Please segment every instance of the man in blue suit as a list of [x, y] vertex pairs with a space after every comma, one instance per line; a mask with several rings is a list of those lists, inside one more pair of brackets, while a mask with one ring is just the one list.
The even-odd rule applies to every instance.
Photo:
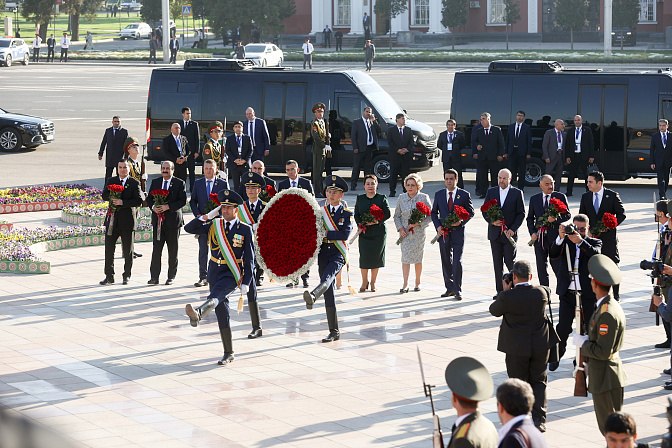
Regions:
[[[554, 180], [551, 175], [546, 174], [541, 177], [539, 185], [542, 191], [530, 197], [527, 219], [527, 224], [528, 230], [534, 245], [539, 283], [544, 286], [549, 286], [548, 264], [549, 256], [549, 249], [553, 241], [558, 237], [559, 225], [568, 220], [571, 216], [566, 196], [558, 191], [554, 191]], [[549, 223], [544, 224], [539, 221], [543, 217], [551, 203], [549, 199], [557, 199], [563, 202], [567, 208], [567, 212], [562, 214], [558, 218], [548, 217]], [[551, 266], [557, 278], [558, 270], [557, 262], [551, 260]]]
[[[458, 174], [456, 169], [450, 168], [444, 172], [445, 189], [438, 190], [435, 196], [431, 216], [439, 237], [438, 241], [440, 250], [443, 274], [446, 291], [440, 297], [453, 297], [457, 300], [462, 300], [461, 291], [463, 270], [462, 265], [462, 257], [465, 240], [465, 232], [464, 227], [468, 221], [474, 215], [474, 211], [469, 192], [456, 187]], [[469, 219], [455, 223], [449, 231], [444, 230], [443, 221], [453, 212], [455, 206], [460, 206], [465, 208], [469, 214]]]
[[668, 132], [668, 120], [664, 119], [660, 119], [658, 123], [659, 132], [653, 135], [651, 139], [650, 150], [650, 157], [651, 169], [656, 171], [660, 198], [665, 200], [670, 177], [670, 171], [672, 168], [672, 148], [668, 151], [667, 146], [672, 133]]
[[220, 366], [234, 361], [234, 352], [232, 344], [232, 332], [230, 327], [229, 298], [239, 286], [241, 295], [247, 294], [252, 282], [255, 259], [252, 228], [237, 219], [238, 206], [242, 203], [242, 198], [232, 190], [220, 190], [218, 196], [221, 206], [207, 214], [194, 219], [185, 226], [185, 232], [207, 235], [211, 251], [208, 278], [210, 285], [210, 293], [206, 301], [196, 309], [189, 302], [185, 310], [190, 319], [190, 324], [194, 327], [214, 309], [216, 314], [224, 351], [223, 357], [217, 362]]
[[481, 179], [477, 178], [477, 186], [482, 192], [488, 189], [488, 172], [490, 172], [490, 186], [494, 188], [497, 184], [496, 176], [505, 153], [505, 148], [504, 139], [500, 128], [496, 126], [491, 125], [491, 116], [488, 112], [484, 112], [481, 116], [481, 123], [482, 127], [477, 130], [476, 141], [476, 147], [472, 149], [472, 153], [477, 156], [478, 174]]
[[363, 170], [365, 175], [371, 174], [373, 169], [372, 164], [373, 154], [378, 148], [378, 135], [380, 131], [380, 126], [375, 122], [376, 118], [372, 111], [371, 107], [368, 106], [363, 109], [362, 117], [358, 118], [353, 121], [351, 132], [351, 138], [354, 156], [351, 178], [351, 189], [355, 191], [359, 177], [359, 173]]
[[320, 248], [318, 260], [320, 283], [313, 291], [304, 291], [303, 295], [307, 309], [312, 309], [315, 301], [324, 294], [326, 312], [329, 329], [329, 335], [321, 341], [325, 343], [339, 340], [340, 338], [335, 300], [335, 280], [337, 275], [346, 264], [347, 249], [347, 241], [353, 228], [352, 221], [353, 212], [345, 208], [341, 203], [344, 193], [348, 191], [348, 185], [340, 176], [332, 175], [327, 178], [325, 192], [327, 203], [321, 210], [324, 224], [327, 230], [325, 238]]
[[[215, 194], [222, 190], [228, 190], [228, 182], [216, 176], [217, 169], [216, 162], [212, 159], [208, 159], [203, 164], [204, 177], [195, 182], [190, 201], [191, 211], [197, 219], [210, 211], [206, 209], [210, 200], [209, 194]], [[208, 246], [208, 237], [205, 235], [199, 235], [198, 241], [199, 247], [198, 259], [199, 263], [199, 280], [194, 285], [195, 287], [208, 286], [207, 275], [208, 257], [209, 253]]]
[[446, 123], [447, 130], [440, 133], [438, 139], [437, 146], [442, 152], [443, 169], [444, 173], [450, 169], [454, 169], [457, 173], [457, 186], [462, 189], [464, 188], [461, 159], [462, 155], [462, 151], [466, 146], [466, 142], [463, 134], [459, 131], [455, 131], [456, 121], [450, 118]]
[[252, 155], [252, 162], [259, 160], [264, 161], [264, 157], [269, 155], [270, 151], [270, 138], [266, 122], [262, 119], [256, 118], [254, 109], [252, 107], [248, 107], [246, 113], [247, 121], [245, 121], [243, 128], [243, 133], [251, 138], [252, 146], [253, 150]]
[[512, 173], [507, 169], [501, 169], [498, 174], [498, 186], [488, 189], [485, 198], [485, 202], [495, 199], [501, 208], [504, 219], [491, 222], [486, 212], [482, 212], [484, 218], [488, 223], [488, 238], [490, 242], [494, 268], [496, 288], [498, 294], [503, 290], [502, 279], [504, 263], [511, 272], [516, 256], [517, 229], [522, 225], [525, 218], [524, 200], [522, 191], [510, 185]]
[[508, 167], [512, 173], [512, 180], [517, 180], [517, 186], [522, 191], [524, 190], [527, 159], [531, 158], [532, 141], [531, 136], [531, 128], [528, 124], [524, 123], [525, 115], [525, 111], [517, 111], [516, 122], [510, 125], [508, 129], [506, 141], [506, 151], [505, 158], [508, 158]]

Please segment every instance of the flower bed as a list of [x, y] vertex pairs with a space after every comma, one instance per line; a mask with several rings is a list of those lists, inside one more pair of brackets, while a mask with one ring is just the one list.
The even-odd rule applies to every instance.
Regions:
[[8, 232], [12, 230], [13, 226], [13, 224], [5, 220], [0, 219], [0, 231], [3, 231]]
[[5, 213], [15, 213], [45, 210], [54, 210], [61, 209], [65, 206], [80, 203], [99, 202], [102, 192], [97, 188], [82, 184], [77, 185], [46, 185], [22, 188], [13, 188], [0, 190], [0, 214]]
[[[104, 201], [85, 204], [75, 204], [64, 207], [61, 213], [61, 221], [71, 224], [85, 226], [103, 226], [108, 207], [108, 202]], [[147, 207], [140, 207], [138, 213], [138, 223], [151, 222], [151, 210]], [[182, 208], [183, 213], [191, 213], [189, 203]]]

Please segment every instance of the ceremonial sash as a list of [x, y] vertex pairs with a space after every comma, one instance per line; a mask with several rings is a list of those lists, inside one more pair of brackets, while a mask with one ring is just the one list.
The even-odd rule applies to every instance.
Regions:
[[213, 221], [212, 227], [214, 227], [216, 236], [219, 243], [220, 249], [221, 252], [227, 265], [233, 274], [237, 284], [240, 285], [242, 278], [242, 270], [236, 261], [236, 259], [232, 247], [225, 234], [224, 219], [218, 218]]
[[[328, 209], [328, 205], [325, 205], [322, 209], [322, 215], [325, 226], [328, 231], [339, 231]], [[330, 240], [337, 248], [341, 253], [347, 261], [348, 257], [348, 247], [346, 242], [342, 240]]]
[[255, 224], [255, 221], [250, 211], [245, 202], [242, 203], [242, 204], [238, 206], [240, 219], [243, 222], [251, 226]]

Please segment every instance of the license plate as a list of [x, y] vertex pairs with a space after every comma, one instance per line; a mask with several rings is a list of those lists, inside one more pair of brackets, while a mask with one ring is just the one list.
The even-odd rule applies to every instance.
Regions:
[[47, 141], [53, 140], [54, 138], [54, 136], [52, 135], [47, 135], [46, 138]]

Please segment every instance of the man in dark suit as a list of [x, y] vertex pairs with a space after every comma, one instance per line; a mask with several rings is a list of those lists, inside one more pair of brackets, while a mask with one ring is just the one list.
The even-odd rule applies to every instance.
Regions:
[[479, 167], [478, 158], [478, 154], [476, 149], [477, 145], [477, 141], [478, 129], [482, 128], [480, 121], [476, 121], [473, 125], [471, 132], [470, 139], [470, 147], [472, 151], [472, 156], [475, 161], [476, 171], [475, 194], [481, 199], [485, 197], [486, 191], [482, 191], [479, 182], [481, 174]]
[[[531, 238], [534, 243], [537, 271], [540, 284], [544, 286], [549, 286], [548, 266], [549, 254], [549, 247], [558, 235], [558, 229], [560, 224], [568, 220], [571, 216], [567, 200], [564, 194], [554, 191], [554, 181], [552, 176], [546, 174], [541, 177], [540, 184], [541, 192], [531, 196], [529, 203], [527, 219], [527, 225]], [[562, 201], [568, 210], [557, 218], [549, 216], [547, 222], [541, 221], [551, 203], [550, 199], [556, 199]], [[557, 263], [551, 260], [551, 265], [557, 277]]]
[[173, 35], [169, 41], [170, 57], [169, 63], [177, 64], [176, 63], [176, 57], [178, 52], [180, 48], [180, 46], [178, 38], [174, 35]]
[[546, 164], [545, 174], [549, 174], [553, 176], [555, 181], [555, 187], [559, 192], [562, 174], [565, 161], [563, 146], [566, 139], [566, 133], [564, 130], [564, 121], [561, 119], [555, 119], [555, 128], [547, 130], [543, 137], [542, 148], [542, 156]]
[[478, 173], [481, 179], [477, 179], [477, 187], [483, 192], [488, 189], [487, 183], [488, 171], [490, 172], [490, 186], [493, 187], [497, 185], [497, 174], [505, 152], [505, 148], [504, 139], [500, 128], [496, 126], [491, 126], [491, 116], [488, 112], [484, 112], [481, 116], [481, 128], [478, 129], [475, 142], [477, 147], [472, 149], [473, 154], [477, 155]]
[[499, 430], [500, 435], [499, 448], [546, 448], [547, 444], [540, 430], [534, 426], [532, 421], [528, 417], [534, 406], [534, 395], [532, 387], [528, 383], [517, 378], [511, 378], [503, 382], [497, 389], [496, 395], [497, 399], [497, 411], [503, 427]]
[[244, 123], [243, 134], [250, 136], [253, 150], [252, 159], [253, 162], [259, 160], [264, 161], [264, 157], [269, 155], [270, 151], [270, 138], [266, 122], [260, 118], [256, 118], [254, 109], [252, 107], [247, 107], [246, 113], [247, 121]]
[[100, 147], [97, 159], [102, 160], [104, 152], [107, 150], [105, 161], [106, 170], [105, 179], [109, 179], [112, 175], [114, 169], [117, 165], [118, 161], [124, 157], [123, 145], [128, 135], [127, 130], [121, 127], [121, 120], [119, 116], [114, 116], [112, 122], [113, 126], [106, 129]]
[[106, 230], [105, 247], [105, 279], [99, 283], [105, 285], [114, 283], [114, 256], [117, 240], [121, 238], [124, 261], [123, 284], [127, 284], [130, 277], [133, 261], [133, 252], [134, 232], [137, 227], [137, 210], [142, 204], [142, 199], [140, 183], [129, 175], [129, 162], [125, 160], [118, 161], [117, 170], [120, 176], [107, 178], [102, 194], [102, 199], [110, 202], [110, 191], [107, 187], [111, 185], [120, 185], [124, 188], [119, 197], [111, 200], [112, 204], [116, 209], [106, 216], [104, 225]]
[[[264, 178], [266, 186], [272, 186], [277, 192], [276, 183], [273, 179], [269, 177], [264, 175], [265, 169], [265, 163], [261, 160], [257, 160], [252, 163], [251, 167], [251, 171], [260, 174]], [[245, 186], [242, 180], [238, 192], [245, 202], [248, 198]]]
[[[579, 212], [588, 216], [590, 226], [595, 227], [596, 223], [602, 220], [605, 213], [610, 213], [615, 215], [619, 226], [625, 220], [626, 216], [624, 207], [619, 195], [617, 192], [603, 187], [604, 177], [602, 172], [597, 171], [588, 174], [588, 187], [589, 191], [583, 194], [581, 198]], [[612, 259], [617, 265], [620, 261], [618, 246], [617, 229], [612, 229], [600, 234], [598, 238], [603, 242], [601, 253]], [[618, 284], [613, 287], [613, 295], [616, 300], [620, 300], [619, 287]]]
[[[158, 285], [161, 268], [161, 258], [164, 245], [168, 246], [168, 277], [165, 285], [172, 285], [177, 272], [178, 260], [178, 244], [180, 232], [183, 222], [182, 208], [187, 201], [185, 182], [174, 176], [174, 164], [170, 161], [164, 161], [161, 166], [162, 177], [154, 179], [151, 183], [147, 200], [148, 205], [152, 212], [152, 225], [154, 232], [152, 258], [150, 266], [150, 279], [147, 284]], [[150, 192], [161, 189], [168, 190], [168, 195], [165, 199], [165, 204], [155, 204], [155, 198]]]
[[[216, 176], [217, 169], [215, 160], [209, 159], [203, 164], [204, 177], [195, 182], [190, 201], [190, 208], [195, 217], [198, 218], [212, 210], [206, 210], [211, 200], [209, 194], [215, 194], [223, 190], [228, 190], [228, 182]], [[198, 237], [199, 250], [198, 254], [199, 270], [199, 280], [194, 285], [195, 287], [208, 286], [207, 278], [208, 256], [209, 254], [207, 236], [199, 234]], [[214, 201], [209, 205], [215, 205]]]
[[191, 152], [191, 149], [187, 137], [181, 134], [181, 125], [178, 123], [173, 123], [171, 127], [171, 133], [163, 139], [162, 143], [166, 160], [173, 162], [175, 168], [174, 170], [175, 176], [186, 183], [188, 172], [188, 158]]
[[[307, 190], [311, 195], [315, 195], [313, 188], [312, 183], [308, 180], [299, 176], [300, 169], [298, 163], [294, 160], [288, 160], [286, 163], [286, 172], [288, 177], [278, 183], [278, 192], [291, 188], [299, 188]], [[303, 282], [303, 287], [308, 289], [309, 285], [308, 281], [310, 270], [301, 276]], [[296, 282], [292, 282], [286, 285], [286, 287], [291, 288], [298, 286], [298, 281]]]
[[593, 134], [590, 128], [584, 125], [581, 115], [574, 116], [574, 127], [567, 129], [565, 143], [564, 155], [568, 173], [567, 178], [567, 196], [572, 196], [574, 183], [577, 174], [582, 175], [587, 179], [587, 175], [586, 170], [588, 165], [593, 163], [594, 159], [594, 145]]
[[240, 180], [242, 175], [250, 170], [252, 154], [252, 145], [250, 137], [242, 133], [243, 129], [243, 123], [237, 120], [233, 125], [234, 134], [226, 138], [225, 148], [225, 152], [227, 156], [227, 166], [229, 178], [233, 183], [233, 191], [238, 190], [240, 186]]
[[660, 119], [658, 124], [659, 132], [653, 135], [651, 139], [650, 150], [650, 157], [651, 169], [656, 171], [660, 198], [665, 200], [667, 188], [669, 184], [670, 172], [672, 168], [672, 148], [668, 151], [667, 145], [672, 134], [668, 130], [668, 120], [664, 119]]
[[198, 122], [192, 120], [192, 113], [190, 107], [183, 107], [182, 112], [181, 135], [187, 138], [189, 146], [190, 152], [187, 158], [187, 166], [189, 173], [189, 191], [193, 192], [195, 177], [195, 166], [196, 162], [200, 157], [200, 130]]
[[535, 426], [545, 431], [547, 403], [546, 391], [547, 381], [547, 365], [549, 354], [550, 322], [547, 317], [546, 310], [550, 301], [551, 291], [547, 286], [531, 286], [532, 273], [530, 262], [519, 260], [513, 264], [513, 282], [503, 281], [505, 289], [490, 306], [490, 313], [496, 317], [504, 316], [500, 328], [497, 350], [506, 354], [505, 361], [509, 378], [518, 378], [530, 384], [534, 393], [534, 403], [532, 414]]
[[[461, 292], [462, 282], [462, 257], [465, 240], [465, 224], [475, 215], [469, 192], [456, 187], [458, 172], [450, 167], [444, 174], [444, 178], [446, 189], [441, 189], [435, 194], [431, 217], [438, 234], [438, 239], [441, 257], [443, 275], [446, 291], [441, 297], [453, 297], [457, 300], [462, 300]], [[454, 206], [462, 206], [469, 214], [469, 219], [455, 223], [450, 230], [446, 231], [443, 222], [454, 210]]]
[[[580, 294], [583, 317], [583, 322], [578, 323], [587, 330], [590, 318], [595, 308], [596, 298], [591, 286], [591, 280], [589, 276], [588, 262], [591, 257], [601, 252], [603, 244], [601, 240], [586, 236], [589, 229], [588, 216], [579, 214], [573, 218], [573, 224], [578, 228], [578, 234], [567, 235], [563, 225], [559, 230], [558, 235], [549, 248], [549, 253], [551, 258], [558, 261], [557, 282], [556, 293], [560, 299], [557, 325], [556, 330], [559, 337], [559, 360], [566, 352], [567, 340], [572, 331], [572, 324], [575, 318], [576, 294]], [[559, 362], [549, 363], [549, 370], [554, 371], [559, 367]]]
[[524, 122], [526, 114], [522, 110], [517, 112], [516, 121], [509, 126], [506, 139], [506, 151], [505, 158], [508, 158], [508, 167], [512, 173], [514, 182], [517, 177], [517, 185], [519, 189], [524, 190], [525, 182], [525, 177], [527, 160], [531, 158], [532, 143], [531, 132], [531, 127]]
[[450, 118], [446, 123], [447, 130], [440, 133], [438, 139], [437, 146], [442, 153], [443, 169], [444, 173], [453, 168], [457, 173], [457, 187], [464, 190], [464, 185], [462, 171], [462, 164], [461, 159], [462, 155], [462, 151], [466, 146], [466, 142], [463, 134], [459, 131], [455, 130], [456, 121]]
[[373, 154], [378, 148], [378, 136], [380, 129], [371, 108], [367, 106], [363, 109], [362, 117], [358, 118], [353, 121], [351, 132], [351, 138], [354, 156], [350, 187], [351, 190], [355, 190], [361, 169], [363, 169], [365, 176], [372, 173], [373, 168], [372, 166]]
[[523, 194], [520, 190], [510, 185], [511, 173], [508, 169], [501, 169], [498, 175], [498, 186], [488, 189], [485, 198], [485, 202], [495, 199], [501, 208], [504, 219], [491, 222], [486, 212], [482, 212], [484, 218], [488, 223], [488, 239], [490, 243], [493, 261], [496, 287], [498, 293], [502, 291], [502, 283], [503, 267], [505, 263], [508, 270], [512, 269], [516, 254], [517, 231], [525, 219], [525, 212]]
[[389, 181], [390, 189], [390, 197], [395, 197], [396, 193], [396, 189], [397, 179], [400, 173], [403, 192], [406, 192], [404, 182], [409, 173], [409, 169], [411, 158], [411, 151], [413, 148], [413, 141], [412, 130], [405, 126], [405, 116], [402, 112], [396, 115], [396, 126], [391, 126], [388, 130], [387, 138], [389, 147], [388, 155], [391, 166], [391, 173]]

